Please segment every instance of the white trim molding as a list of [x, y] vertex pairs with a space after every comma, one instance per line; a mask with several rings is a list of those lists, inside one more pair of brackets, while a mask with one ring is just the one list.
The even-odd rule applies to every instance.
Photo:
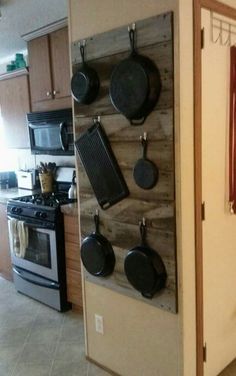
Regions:
[[39, 28], [28, 33], [21, 35], [21, 37], [27, 42], [38, 37], [48, 34], [52, 32], [60, 29], [67, 26], [68, 24], [68, 18], [66, 17], [64, 18], [59, 20], [42, 27]]

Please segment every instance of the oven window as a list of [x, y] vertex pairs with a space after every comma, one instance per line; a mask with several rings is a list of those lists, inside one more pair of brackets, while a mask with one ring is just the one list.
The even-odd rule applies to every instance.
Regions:
[[51, 268], [51, 258], [50, 239], [50, 235], [46, 233], [40, 232], [32, 228], [28, 228], [29, 233], [28, 236], [28, 246], [25, 253], [24, 259], [25, 259], [36, 264], [49, 268]]
[[36, 148], [45, 149], [53, 149], [53, 150], [57, 149], [61, 149], [60, 132], [59, 126], [55, 125], [54, 126], [48, 127], [35, 128], [33, 132], [34, 136], [34, 143]]

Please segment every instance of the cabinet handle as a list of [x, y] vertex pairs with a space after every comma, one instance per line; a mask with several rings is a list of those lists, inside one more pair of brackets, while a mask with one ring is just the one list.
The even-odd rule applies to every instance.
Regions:
[[56, 94], [59, 94], [59, 91], [58, 90], [54, 90], [53, 93], [54, 97]]
[[46, 94], [47, 96], [48, 97], [49, 97], [53, 94], [49, 91], [48, 90]]

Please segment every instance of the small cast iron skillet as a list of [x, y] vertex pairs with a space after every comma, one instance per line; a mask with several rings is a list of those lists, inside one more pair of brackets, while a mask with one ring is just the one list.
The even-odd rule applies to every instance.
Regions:
[[80, 104], [89, 104], [93, 102], [96, 98], [98, 94], [100, 85], [99, 78], [97, 72], [86, 63], [84, 59], [84, 45], [80, 45], [80, 50], [82, 61], [82, 63], [79, 68], [73, 76], [71, 82], [71, 89], [73, 98]]
[[114, 69], [111, 76], [110, 85], [110, 98], [112, 103], [116, 110], [124, 115], [128, 119], [132, 125], [139, 125], [143, 124], [146, 118], [153, 109], [158, 101], [161, 90], [161, 80], [159, 71], [156, 65], [147, 57], [138, 54], [135, 49], [135, 29], [129, 29], [129, 34], [131, 49], [131, 53], [129, 57], [118, 64]]
[[91, 274], [95, 276], [100, 276], [104, 277], [109, 275], [113, 272], [115, 264], [115, 257], [113, 249], [110, 243], [104, 236], [100, 234], [99, 229], [99, 215], [95, 213], [94, 217], [95, 225], [95, 231], [86, 237], [83, 241], [81, 247], [81, 258], [84, 266], [87, 271]]
[[146, 243], [146, 226], [143, 221], [140, 225], [140, 232], [142, 241], [140, 246], [135, 247], [129, 251], [125, 259], [124, 266], [125, 273], [128, 279], [131, 284], [136, 290], [140, 291], [142, 295], [146, 298], [152, 299], [155, 293], [164, 288], [167, 276], [165, 267], [163, 262], [161, 258], [158, 253], [149, 247]]
[[158, 180], [159, 176], [159, 171], [157, 167], [152, 161], [147, 158], [147, 144], [148, 146], [147, 136], [145, 132], [143, 137], [142, 135], [140, 139], [143, 150], [143, 154], [142, 158], [139, 159], [134, 166], [133, 175], [135, 182], [140, 188], [145, 189], [150, 189], [154, 187]]

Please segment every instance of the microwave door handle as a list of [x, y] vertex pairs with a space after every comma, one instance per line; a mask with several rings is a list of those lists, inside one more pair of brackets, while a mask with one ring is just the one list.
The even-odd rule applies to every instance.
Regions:
[[68, 146], [64, 143], [63, 134], [66, 124], [67, 123], [64, 122], [60, 123], [59, 128], [60, 126], [60, 138], [61, 146], [63, 151], [66, 151], [67, 147]]

